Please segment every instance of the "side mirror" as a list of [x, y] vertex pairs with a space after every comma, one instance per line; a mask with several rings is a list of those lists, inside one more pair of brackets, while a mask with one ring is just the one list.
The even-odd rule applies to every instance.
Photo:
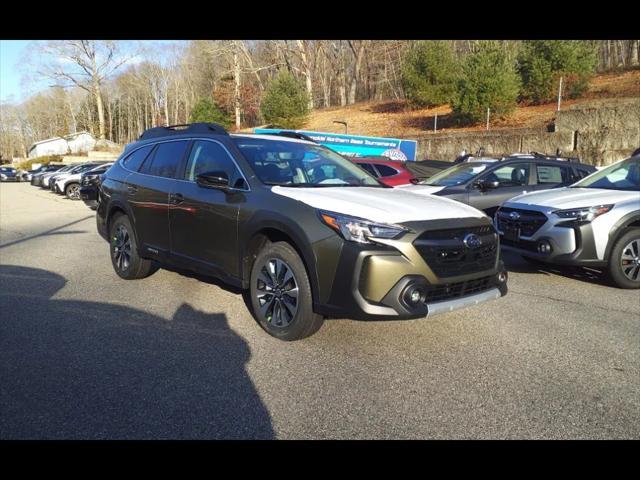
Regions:
[[491, 189], [495, 189], [499, 187], [500, 183], [499, 181], [493, 180], [494, 181], [488, 180], [480, 180], [473, 185], [481, 191], [485, 191]]
[[223, 171], [214, 171], [210, 172], [206, 172], [198, 175], [196, 179], [197, 184], [202, 187], [208, 188], [212, 188], [221, 189], [225, 190], [229, 188], [229, 179], [227, 173]]

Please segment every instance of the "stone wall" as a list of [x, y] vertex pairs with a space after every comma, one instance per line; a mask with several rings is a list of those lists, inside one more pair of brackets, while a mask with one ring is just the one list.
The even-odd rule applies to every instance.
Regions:
[[416, 138], [418, 142], [417, 159], [454, 160], [464, 148], [472, 153], [483, 147], [486, 155], [501, 155], [518, 152], [527, 153], [532, 151], [554, 154], [558, 148], [564, 156], [577, 156], [586, 163], [597, 165], [605, 165], [624, 158], [640, 146], [640, 98], [633, 98], [591, 102], [563, 110], [557, 114], [553, 132], [536, 129], [513, 129], [496, 131], [429, 134]]

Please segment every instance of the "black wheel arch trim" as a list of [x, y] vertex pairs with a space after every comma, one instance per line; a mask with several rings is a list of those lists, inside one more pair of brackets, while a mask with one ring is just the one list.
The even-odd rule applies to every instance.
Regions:
[[623, 235], [626, 229], [636, 223], [640, 224], [640, 211], [634, 211], [628, 213], [619, 219], [614, 225], [609, 233], [609, 237], [605, 251], [604, 260], [608, 262], [614, 245], [620, 236]]

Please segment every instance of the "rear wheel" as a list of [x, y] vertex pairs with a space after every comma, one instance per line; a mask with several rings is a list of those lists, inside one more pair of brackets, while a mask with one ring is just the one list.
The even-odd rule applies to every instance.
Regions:
[[137, 244], [130, 221], [126, 215], [120, 214], [111, 221], [110, 230], [110, 251], [113, 268], [120, 277], [124, 279], [138, 279], [147, 277], [156, 271], [157, 267], [153, 261], [141, 258], [138, 253]]
[[285, 242], [268, 243], [256, 258], [251, 274], [250, 296], [254, 314], [261, 326], [271, 335], [282, 340], [289, 341], [303, 339], [317, 332], [324, 322], [324, 317], [313, 312], [311, 288], [308, 276], [304, 265], [299, 255], [291, 245]]
[[609, 261], [609, 267], [608, 272], [611, 279], [615, 285], [621, 288], [635, 289], [640, 288], [640, 228], [635, 228], [628, 231], [617, 240], [612, 249]]
[[65, 195], [71, 200], [79, 200], [80, 198], [80, 184], [76, 183], [69, 183], [65, 188]]

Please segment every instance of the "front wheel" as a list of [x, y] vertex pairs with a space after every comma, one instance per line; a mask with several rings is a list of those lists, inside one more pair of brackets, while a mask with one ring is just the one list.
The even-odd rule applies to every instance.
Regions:
[[262, 327], [271, 335], [282, 340], [291, 341], [302, 339], [312, 335], [319, 330], [324, 321], [323, 317], [313, 312], [312, 296], [310, 283], [304, 264], [295, 249], [289, 244], [285, 242], [277, 242], [266, 245], [257, 257], [253, 266], [250, 279], [250, 295], [254, 314]]
[[64, 194], [71, 200], [79, 200], [80, 198], [80, 185], [77, 183], [69, 183], [65, 188]]
[[640, 228], [635, 228], [628, 231], [617, 240], [612, 249], [609, 261], [609, 275], [614, 284], [620, 288], [635, 289], [640, 288]]

